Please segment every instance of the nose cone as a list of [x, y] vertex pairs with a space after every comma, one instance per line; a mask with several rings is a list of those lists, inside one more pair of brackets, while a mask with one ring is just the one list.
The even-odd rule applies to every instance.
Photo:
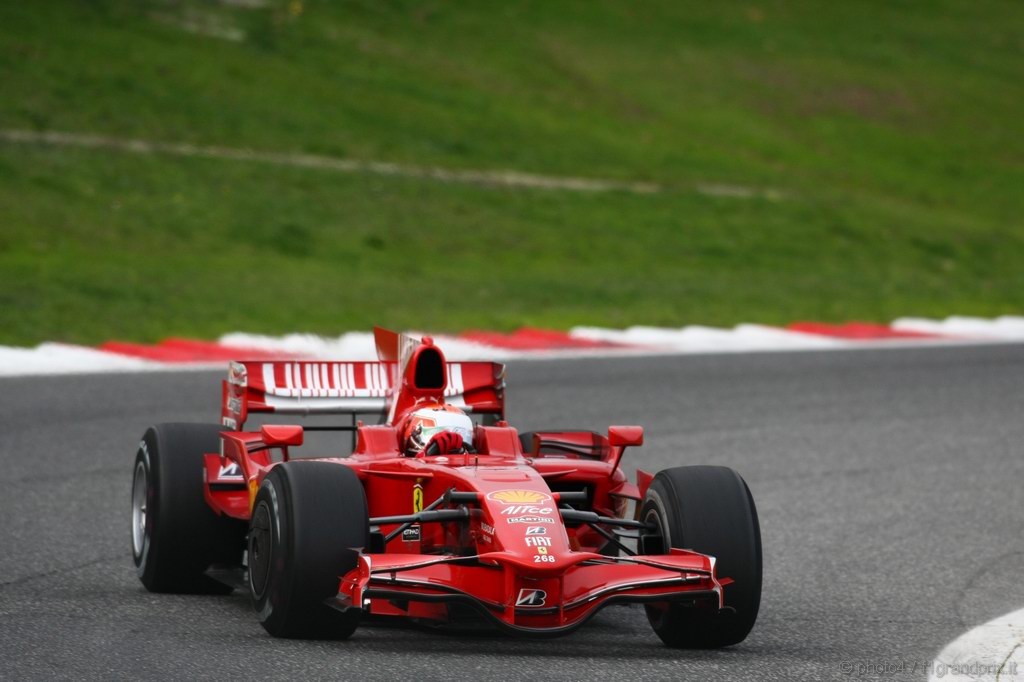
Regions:
[[[491, 490], [484, 497], [484, 504], [487, 514], [492, 520], [496, 544], [515, 559], [515, 563], [526, 569], [534, 569], [543, 573], [569, 564], [570, 549], [567, 536], [559, 514], [555, 500], [542, 481], [538, 480], [533, 486], [511, 487]], [[536, 483], [545, 486], [543, 490], [536, 487]]]

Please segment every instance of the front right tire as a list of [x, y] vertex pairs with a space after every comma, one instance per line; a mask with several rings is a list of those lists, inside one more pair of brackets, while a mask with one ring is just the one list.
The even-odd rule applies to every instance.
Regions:
[[351, 635], [358, 625], [361, 612], [355, 607], [343, 613], [328, 606], [325, 602], [337, 594], [341, 576], [356, 567], [360, 550], [369, 544], [369, 516], [364, 489], [357, 475], [348, 466], [326, 462], [293, 461], [278, 464], [264, 478], [255, 500], [249, 532], [248, 561], [250, 594], [262, 626], [276, 638], [343, 639]]

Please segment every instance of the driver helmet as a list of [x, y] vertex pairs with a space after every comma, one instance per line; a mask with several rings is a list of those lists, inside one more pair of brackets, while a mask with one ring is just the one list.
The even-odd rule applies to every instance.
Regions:
[[470, 445], [473, 439], [473, 422], [464, 412], [454, 406], [435, 404], [426, 407], [422, 407], [414, 411], [408, 419], [403, 430], [403, 440], [408, 454], [415, 454], [421, 452], [435, 435], [443, 431], [450, 431], [459, 434], [465, 444]]

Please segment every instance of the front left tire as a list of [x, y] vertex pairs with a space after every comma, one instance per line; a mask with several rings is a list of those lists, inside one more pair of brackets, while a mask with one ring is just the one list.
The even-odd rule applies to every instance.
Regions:
[[762, 546], [757, 510], [748, 487], [740, 475], [730, 468], [717, 466], [686, 466], [663, 470], [657, 474], [648, 489], [640, 511], [640, 518], [653, 528], [640, 534], [641, 554], [667, 554], [671, 548], [687, 549], [715, 557], [717, 577], [730, 577], [734, 581], [724, 587], [724, 609], [719, 612], [706, 606], [660, 605], [653, 604], [645, 606], [652, 629], [666, 645], [675, 648], [718, 648], [736, 644], [744, 640], [754, 625], [759, 610], [762, 584]]

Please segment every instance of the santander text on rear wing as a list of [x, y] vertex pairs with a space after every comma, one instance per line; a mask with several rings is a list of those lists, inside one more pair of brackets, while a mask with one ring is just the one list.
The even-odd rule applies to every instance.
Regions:
[[[390, 361], [335, 362], [331, 361], [241, 361], [230, 363], [228, 377], [222, 384], [222, 424], [228, 429], [241, 430], [250, 413], [325, 414], [387, 414], [396, 389], [399, 363]], [[504, 419], [504, 364], [489, 362], [446, 362], [445, 366], [446, 376], [445, 401], [470, 413], [494, 415], [499, 419]]]

